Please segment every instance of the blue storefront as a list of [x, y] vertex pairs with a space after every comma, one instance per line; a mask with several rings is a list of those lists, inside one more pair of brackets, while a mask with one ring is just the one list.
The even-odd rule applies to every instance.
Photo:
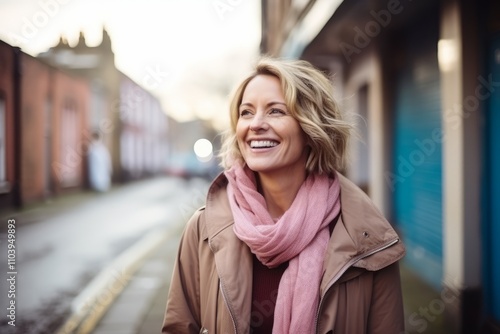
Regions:
[[442, 173], [442, 155], [440, 75], [437, 56], [438, 29], [427, 23], [425, 30], [421, 26], [406, 33], [403, 65], [397, 70], [394, 105], [393, 171], [395, 176], [394, 185], [394, 218], [407, 246], [407, 255], [405, 259], [408, 265], [437, 290], [442, 286], [443, 260]]

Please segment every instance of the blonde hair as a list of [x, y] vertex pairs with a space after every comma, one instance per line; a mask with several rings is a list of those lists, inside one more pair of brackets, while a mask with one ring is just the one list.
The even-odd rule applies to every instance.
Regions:
[[299, 123], [307, 138], [307, 142], [311, 149], [306, 164], [306, 170], [311, 173], [326, 173], [330, 174], [337, 170], [342, 170], [345, 166], [347, 158], [347, 147], [351, 130], [353, 127], [351, 123], [345, 120], [332, 96], [332, 86], [328, 78], [308, 62], [301, 60], [287, 60], [268, 58], [262, 58], [256, 65], [254, 70], [247, 78], [243, 80], [233, 93], [230, 105], [230, 127], [224, 135], [220, 155], [222, 168], [229, 169], [236, 160], [244, 161], [236, 139], [236, 127], [239, 116], [239, 109], [245, 89], [249, 82], [258, 75], [271, 75], [276, 77], [280, 80], [286, 104], [290, 113]]

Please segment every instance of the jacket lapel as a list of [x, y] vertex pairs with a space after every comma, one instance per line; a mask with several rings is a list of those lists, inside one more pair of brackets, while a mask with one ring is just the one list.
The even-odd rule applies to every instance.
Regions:
[[330, 286], [336, 282], [349, 267], [353, 266], [369, 270], [378, 270], [387, 266], [402, 258], [405, 252], [404, 248], [393, 228], [374, 205], [367, 195], [341, 174], [337, 173], [341, 187], [341, 215], [332, 232], [324, 262], [325, 272], [319, 289], [322, 296]]
[[227, 181], [224, 177], [219, 176], [213, 185], [220, 189], [211, 189], [207, 201], [207, 208], [217, 208], [217, 210], [207, 210], [207, 234], [210, 247], [214, 255], [216, 266], [220, 281], [220, 288], [234, 323], [237, 333], [245, 333], [249, 332], [250, 327], [252, 288], [253, 260], [252, 255], [248, 247], [241, 241], [236, 236], [233, 231], [233, 226], [234, 222], [227, 197], [226, 187]]

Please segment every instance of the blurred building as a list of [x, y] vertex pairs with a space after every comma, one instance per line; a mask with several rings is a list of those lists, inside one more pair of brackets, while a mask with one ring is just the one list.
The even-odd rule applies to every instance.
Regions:
[[65, 190], [83, 187], [86, 178], [85, 153], [82, 144], [85, 140], [90, 89], [87, 81], [51, 67], [11, 46], [0, 41], [0, 197], [0, 206], [20, 205], [42, 199]]
[[113, 174], [115, 180], [119, 180], [121, 175], [119, 151], [116, 147], [119, 147], [119, 118], [118, 114], [120, 97], [120, 74], [115, 66], [110, 35], [103, 28], [101, 43], [96, 47], [87, 47], [83, 33], [80, 34], [77, 44], [71, 47], [63, 36], [57, 45], [40, 54], [36, 57], [53, 67], [64, 69], [68, 72], [88, 80], [90, 87], [90, 92], [88, 120], [88, 132], [99, 131], [103, 140], [112, 156], [113, 162]]
[[456, 333], [499, 333], [500, 313], [500, 138], [498, 130], [500, 124], [500, 2], [491, 0], [424, 0], [420, 1], [402, 0], [276, 0], [262, 1], [263, 29], [261, 52], [275, 56], [306, 59], [331, 76], [335, 87], [333, 94], [345, 110], [355, 112], [361, 140], [352, 144], [353, 161], [347, 173], [350, 178], [364, 188], [378, 206], [400, 231], [408, 250], [405, 262], [438, 291], [453, 292], [453, 297], [444, 301], [450, 324]]
[[94, 47], [86, 46], [84, 36], [80, 35], [77, 45], [71, 48], [62, 37], [58, 45], [41, 54], [36, 58], [24, 53], [19, 49], [0, 41], [0, 207], [20, 206], [68, 191], [80, 190], [88, 186], [87, 163], [87, 151], [94, 132], [99, 132], [112, 156], [114, 182], [120, 182], [166, 172], [169, 154], [168, 118], [157, 99], [150, 92], [116, 69], [110, 38], [104, 30], [101, 45]]
[[159, 100], [143, 87], [118, 70], [115, 65], [111, 40], [106, 30], [103, 29], [101, 43], [94, 47], [87, 46], [82, 32], [77, 43], [73, 48], [62, 37], [57, 45], [37, 57], [49, 64], [66, 70], [79, 76], [87, 78], [90, 83], [91, 89], [89, 120], [89, 131], [99, 131], [111, 153], [113, 164], [113, 179], [118, 182], [153, 175], [165, 170], [168, 156], [168, 118], [161, 106]]
[[120, 72], [120, 97], [119, 112], [120, 120], [119, 124], [120, 132], [120, 144], [119, 148], [120, 156], [121, 175], [123, 180], [135, 179], [160, 173], [165, 172], [167, 166], [170, 147], [173, 143], [168, 140], [168, 134], [171, 129], [169, 125], [170, 121], [164, 112], [160, 104], [159, 100], [150, 93], [141, 88], [138, 84], [124, 74]]

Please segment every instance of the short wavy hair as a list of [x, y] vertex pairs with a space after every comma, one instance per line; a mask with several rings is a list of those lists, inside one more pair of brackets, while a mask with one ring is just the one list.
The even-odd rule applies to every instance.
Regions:
[[299, 123], [307, 138], [307, 145], [311, 146], [306, 165], [307, 172], [320, 174], [325, 173], [330, 174], [335, 171], [344, 169], [347, 161], [347, 148], [351, 131], [353, 127], [351, 123], [345, 119], [332, 95], [333, 89], [331, 82], [326, 76], [307, 61], [299, 60], [288, 60], [265, 57], [258, 61], [252, 73], [241, 82], [234, 92], [230, 104], [230, 127], [224, 134], [220, 154], [221, 164], [224, 169], [229, 169], [236, 160], [244, 161], [236, 139], [236, 128], [239, 116], [239, 109], [245, 89], [250, 81], [258, 75], [271, 75], [277, 77], [280, 81], [286, 104], [290, 113]]

